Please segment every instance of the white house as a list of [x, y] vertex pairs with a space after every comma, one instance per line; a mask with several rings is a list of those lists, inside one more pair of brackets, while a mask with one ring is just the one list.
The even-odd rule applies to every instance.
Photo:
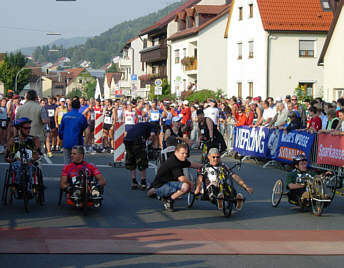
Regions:
[[229, 1], [214, 1], [209, 0], [202, 1], [190, 8], [187, 8], [177, 14], [174, 21], [169, 23], [168, 28], [168, 37], [170, 48], [171, 87], [171, 91], [178, 93], [185, 90], [192, 84], [196, 84], [198, 89], [208, 89], [215, 90], [220, 89], [225, 90], [227, 86], [226, 83], [227, 67], [226, 54], [226, 41], [223, 37], [223, 32], [226, 27], [229, 8], [231, 4], [225, 4]]
[[119, 89], [118, 83], [119, 85], [119, 80], [121, 79], [122, 75], [121, 73], [105, 73], [104, 82], [104, 87], [103, 85], [104, 91], [104, 97], [105, 99], [109, 99], [109, 98], [113, 99], [116, 97], [116, 93], [120, 94], [119, 93], [118, 91]]
[[319, 0], [237, 0], [233, 0], [229, 14], [227, 28], [225, 34], [227, 41], [228, 64], [227, 83], [227, 95], [243, 97], [249, 96], [276, 97], [294, 93], [295, 88], [300, 87], [307, 89], [307, 94], [314, 97], [323, 95], [323, 70], [317, 63], [333, 17], [331, 10], [324, 9]]
[[324, 66], [324, 88], [325, 94], [324, 96], [327, 101], [337, 100], [339, 98], [344, 96], [344, 33], [344, 0], [341, 0], [337, 10], [326, 40], [324, 47], [319, 60], [318, 64]]

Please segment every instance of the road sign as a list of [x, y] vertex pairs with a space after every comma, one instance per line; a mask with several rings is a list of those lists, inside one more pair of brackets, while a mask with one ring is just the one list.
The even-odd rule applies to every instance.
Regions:
[[133, 81], [137, 81], [137, 76], [138, 75], [134, 74], [132, 75], [131, 76], [131, 80]]
[[157, 95], [162, 95], [162, 87], [158, 86], [157, 87], [156, 85], [154, 94]]
[[158, 87], [160, 87], [162, 84], [162, 80], [160, 79], [156, 79], [155, 81], [155, 85]]

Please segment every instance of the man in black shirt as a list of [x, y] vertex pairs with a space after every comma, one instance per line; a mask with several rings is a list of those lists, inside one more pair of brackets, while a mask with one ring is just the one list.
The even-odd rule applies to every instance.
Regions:
[[147, 122], [138, 123], [133, 126], [133, 128], [129, 129], [125, 138], [124, 137], [124, 141], [126, 152], [126, 162], [125, 164], [127, 169], [130, 170], [132, 179], [132, 189], [137, 189], [138, 185], [136, 178], [136, 169], [137, 167], [141, 174], [141, 189], [144, 190], [146, 189], [146, 170], [148, 167], [148, 159], [146, 151], [146, 140], [151, 138], [152, 142], [156, 137], [157, 130], [156, 126], [152, 124]]
[[183, 172], [183, 168], [201, 168], [202, 165], [197, 163], [191, 162], [187, 160], [188, 148], [186, 144], [178, 144], [173, 155], [168, 158], [166, 162], [162, 163], [158, 171], [154, 181], [152, 185], [153, 188], [148, 191], [148, 196], [156, 195], [163, 198], [164, 206], [168, 211], [174, 211], [173, 204], [174, 200], [183, 195], [187, 193], [192, 189], [193, 183], [185, 176]]

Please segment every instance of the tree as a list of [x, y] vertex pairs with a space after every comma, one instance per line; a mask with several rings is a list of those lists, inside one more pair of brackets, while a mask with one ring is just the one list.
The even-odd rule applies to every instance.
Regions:
[[68, 93], [66, 97], [69, 99], [71, 99], [76, 96], [79, 97], [83, 96], [82, 95], [82, 92], [78, 89], [73, 89], [72, 91]]
[[[27, 60], [24, 55], [20, 51], [15, 53], [5, 54], [4, 60], [0, 65], [0, 81], [4, 82], [5, 90], [5, 94], [7, 95], [8, 90], [11, 89], [15, 90], [15, 79], [18, 72], [27, 64]], [[31, 78], [31, 70], [27, 69], [20, 72], [18, 76], [17, 83], [17, 89], [16, 93], [20, 92], [24, 87], [24, 86], [28, 84]]]
[[86, 88], [86, 95], [87, 99], [94, 98], [96, 85], [97, 84], [96, 80], [92, 81], [91, 81], [87, 83]]
[[118, 64], [116, 64], [112, 63], [112, 65], [105, 71], [108, 73], [120, 72], [118, 66]]

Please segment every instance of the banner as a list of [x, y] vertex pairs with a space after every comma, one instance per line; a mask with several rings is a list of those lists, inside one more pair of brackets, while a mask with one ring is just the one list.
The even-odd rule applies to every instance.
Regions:
[[309, 160], [310, 158], [310, 154], [313, 144], [315, 135], [304, 131], [291, 131], [287, 133], [283, 131], [280, 131], [278, 137], [279, 135], [278, 141], [278, 145], [273, 147], [277, 149], [274, 151], [270, 151], [270, 158], [278, 161], [287, 163], [291, 163], [296, 155], [302, 154], [306, 155]]
[[251, 128], [247, 126], [243, 126], [241, 127], [236, 127], [234, 134], [234, 145], [233, 149], [240, 154], [246, 156], [252, 156], [261, 158], [265, 158], [267, 154], [268, 150], [267, 141], [268, 143], [268, 135], [269, 129], [264, 127]]
[[344, 167], [344, 136], [340, 136], [328, 134], [319, 134], [318, 139], [317, 165], [318, 164], [323, 164], [332, 165], [340, 167]]

